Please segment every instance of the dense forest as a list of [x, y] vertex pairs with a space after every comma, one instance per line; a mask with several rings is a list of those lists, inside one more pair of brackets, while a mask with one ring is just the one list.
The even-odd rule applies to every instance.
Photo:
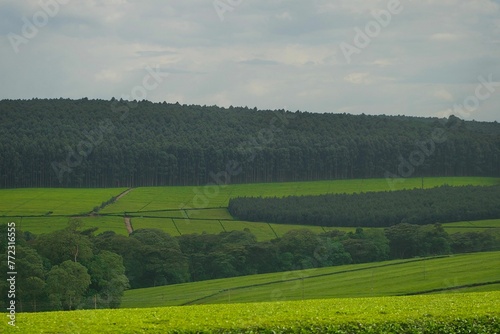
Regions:
[[[348, 233], [337, 230], [316, 234], [306, 229], [289, 231], [279, 238], [270, 241], [258, 242], [250, 230], [225, 232], [218, 234], [193, 234], [174, 237], [160, 230], [150, 229], [139, 229], [127, 236], [106, 232], [96, 235], [94, 229], [84, 229], [78, 220], [73, 220], [66, 229], [38, 236], [27, 232], [17, 231], [16, 240], [16, 299], [21, 311], [64, 310], [87, 308], [114, 308], [119, 306], [124, 289], [147, 287], [244, 275], [378, 261], [401, 258], [494, 250], [500, 250], [500, 233], [490, 231], [448, 234], [440, 224], [428, 225], [399, 224], [385, 229], [358, 229]], [[7, 225], [0, 225], [0, 271], [7, 274]], [[4, 308], [7, 304], [9, 282], [2, 278], [0, 285], [0, 307]]]
[[500, 217], [500, 185], [498, 186], [469, 186], [457, 187], [445, 186], [429, 189], [420, 189], [352, 194], [331, 194], [311, 196], [290, 196], [281, 198], [243, 197], [229, 199], [228, 209], [232, 216], [242, 220], [260, 222], [264, 221], [284, 224], [315, 225], [335, 227], [347, 226], [356, 227], [385, 227], [403, 223], [422, 225], [437, 223], [445, 223], [472, 220], [495, 219]]
[[261, 110], [237, 107], [202, 106], [115, 100], [32, 99], [28, 100], [0, 100], [0, 187], [99, 187], [177, 185], [194, 185], [212, 182], [241, 183], [355, 178], [429, 176], [500, 176], [500, 124], [460, 120], [453, 116], [447, 119], [394, 116], [377, 116]]

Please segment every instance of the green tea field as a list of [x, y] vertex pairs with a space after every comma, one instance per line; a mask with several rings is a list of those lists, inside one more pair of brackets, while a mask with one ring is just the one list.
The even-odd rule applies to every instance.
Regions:
[[94, 207], [125, 191], [125, 188], [109, 188], [87, 189], [82, 188], [74, 189], [40, 188], [22, 188], [18, 189], [0, 189], [0, 216], [31, 216], [54, 215], [85, 215], [92, 211]]
[[[249, 229], [260, 241], [272, 239], [281, 236], [291, 229], [306, 228], [306, 226], [259, 223], [233, 220], [226, 207], [229, 198], [237, 196], [269, 196], [310, 195], [330, 193], [347, 193], [391, 190], [390, 186], [384, 178], [383, 179], [343, 180], [257, 184], [243, 184], [222, 186], [180, 187], [147, 187], [133, 189], [116, 202], [99, 211], [99, 215], [88, 216], [94, 207], [124, 192], [125, 188], [93, 189], [0, 189], [0, 223], [15, 221], [19, 229], [38, 234], [51, 232], [65, 227], [72, 216], [82, 220], [85, 228], [98, 227], [97, 234], [109, 230], [124, 235], [128, 234], [123, 218], [125, 214], [130, 217], [133, 229], [146, 228], [158, 228], [174, 236], [192, 233], [219, 233], [225, 231]], [[458, 177], [440, 177], [438, 178], [424, 178], [423, 183], [427, 188], [448, 184], [456, 186], [465, 185], [494, 185], [500, 183], [500, 178]], [[444, 225], [449, 233], [477, 231], [500, 228], [500, 219], [471, 222], [460, 222]], [[396, 189], [421, 187], [422, 178], [404, 179], [394, 185]], [[311, 230], [318, 233], [333, 229], [327, 227], [307, 226]], [[336, 228], [351, 232], [354, 228]]]
[[487, 252], [423, 259], [398, 260], [392, 261], [301, 270], [297, 271], [237, 277], [126, 291], [122, 301], [122, 308], [143, 307], [151, 307], [196, 304], [255, 302], [325, 298], [383, 296], [427, 293], [439, 291], [444, 292], [463, 290], [480, 286], [486, 291], [497, 290], [500, 282], [500, 252]]
[[325, 299], [264, 303], [233, 304], [134, 309], [104, 310], [90, 310], [66, 312], [32, 313], [22, 313], [17, 315], [16, 326], [8, 329], [7, 321], [0, 322], [0, 331], [12, 333], [180, 333], [349, 333], [440, 333], [445, 334], [462, 333], [491, 334], [500, 332], [500, 291], [495, 292], [394, 297]]
[[[331, 193], [350, 193], [374, 191], [383, 191], [418, 188], [422, 187], [422, 178], [408, 178], [394, 183], [394, 190], [385, 179], [366, 179], [296, 182], [250, 184], [220, 185], [222, 186], [210, 185], [195, 187], [191, 186], [181, 187], [144, 187], [135, 189], [126, 196], [116, 203], [105, 208], [101, 213], [144, 213], [171, 209], [176, 210], [198, 208], [208, 208], [227, 207], [229, 197], [248, 196], [280, 197], [294, 195], [315, 195]], [[433, 178], [425, 178], [423, 182], [426, 189], [447, 184], [452, 186], [471, 185], [493, 185], [500, 184], [500, 178], [464, 177], [437, 177]]]

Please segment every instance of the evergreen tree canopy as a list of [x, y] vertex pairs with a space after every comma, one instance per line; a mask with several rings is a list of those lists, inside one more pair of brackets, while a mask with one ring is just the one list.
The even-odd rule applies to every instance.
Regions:
[[456, 116], [447, 119], [394, 116], [378, 116], [260, 110], [243, 107], [220, 108], [215, 106], [205, 106], [113, 100], [32, 99], [28, 100], [0, 100], [0, 187], [98, 187], [174, 185], [194, 185], [212, 182], [237, 183], [407, 176], [500, 176], [500, 124], [459, 120]]

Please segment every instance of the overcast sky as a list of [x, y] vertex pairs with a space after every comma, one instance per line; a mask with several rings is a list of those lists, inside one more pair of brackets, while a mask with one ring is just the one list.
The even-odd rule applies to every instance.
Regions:
[[[317, 112], [382, 114], [424, 116], [447, 116], [452, 112], [461, 118], [487, 121], [500, 120], [500, 0], [331, 0], [286, 1], [282, 0], [81, 0], [0, 0], [0, 99], [55, 98], [134, 98], [189, 104], [256, 107], [260, 109], [283, 109]], [[162, 73], [151, 76], [155, 70]]]

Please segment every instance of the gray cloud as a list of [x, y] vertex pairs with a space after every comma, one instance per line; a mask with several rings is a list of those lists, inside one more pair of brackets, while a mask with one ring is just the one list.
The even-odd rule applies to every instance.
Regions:
[[[170, 74], [157, 89], [149, 91], [147, 98], [156, 101], [177, 101], [189, 104], [241, 105], [318, 112], [344, 112], [374, 114], [406, 114], [418, 116], [436, 116], [474, 92], [478, 77], [491, 75], [495, 81], [500, 81], [500, 42], [500, 1], [437, 0], [415, 1], [401, 0], [401, 13], [391, 15], [389, 23], [370, 39], [369, 45], [358, 49], [348, 64], [339, 45], [344, 42], [354, 45], [358, 27], [362, 31], [375, 21], [374, 14], [387, 9], [389, 0], [319, 0], [307, 1], [261, 0], [245, 1], [224, 13], [222, 22], [211, 0], [162, 1], [116, 0], [73, 1], [59, 7], [56, 15], [49, 16], [46, 24], [38, 28], [36, 36], [25, 39], [22, 33], [25, 20], [33, 22], [33, 16], [43, 10], [37, 0], [0, 0], [0, 98], [63, 97], [111, 98], [130, 94], [131, 90], [142, 82], [147, 66], [153, 68], [157, 65]], [[478, 120], [500, 120], [497, 106], [500, 101], [500, 86], [471, 116]], [[12, 44], [12, 32], [24, 38], [15, 54]]]

